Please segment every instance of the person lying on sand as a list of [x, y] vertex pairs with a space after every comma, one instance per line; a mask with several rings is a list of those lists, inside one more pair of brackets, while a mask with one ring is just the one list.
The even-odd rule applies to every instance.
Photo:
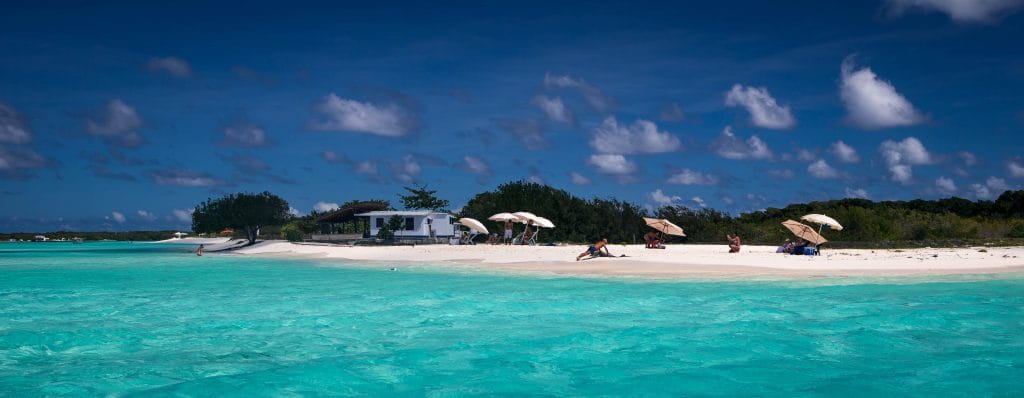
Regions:
[[607, 247], [608, 242], [607, 237], [601, 240], [588, 247], [586, 251], [582, 253], [577, 256], [576, 261], [580, 261], [583, 257], [588, 256], [604, 256], [608, 257], [612, 256], [609, 251]]

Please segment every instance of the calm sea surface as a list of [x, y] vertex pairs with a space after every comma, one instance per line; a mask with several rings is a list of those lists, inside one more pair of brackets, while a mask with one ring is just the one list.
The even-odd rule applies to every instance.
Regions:
[[554, 396], [615, 395], [674, 396], [679, 395], [1024, 396], [1024, 274], [981, 277], [792, 280], [786, 281], [641, 281], [498, 275], [431, 267], [365, 268], [336, 266], [323, 262], [222, 255], [194, 256], [184, 247], [118, 243], [0, 243], [0, 396], [76, 395], [166, 396], [363, 395], [550, 395]]

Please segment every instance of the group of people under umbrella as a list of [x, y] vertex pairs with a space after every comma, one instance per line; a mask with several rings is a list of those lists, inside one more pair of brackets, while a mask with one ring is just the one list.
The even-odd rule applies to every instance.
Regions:
[[[487, 219], [499, 222], [504, 226], [503, 235], [492, 233], [478, 220], [466, 217], [460, 218], [458, 222], [469, 229], [459, 241], [463, 244], [472, 244], [472, 238], [480, 234], [489, 235], [488, 244], [505, 244], [536, 245], [539, 228], [555, 228], [554, 224], [548, 219], [529, 212], [522, 211], [511, 213], [497, 213]], [[800, 220], [819, 225], [817, 230], [806, 224], [793, 220], [787, 220], [780, 223], [795, 235], [799, 242], [787, 240], [776, 252], [792, 254], [817, 254], [820, 246], [829, 241], [821, 235], [821, 230], [842, 230], [843, 226], [836, 220], [823, 214], [808, 214], [801, 217]], [[644, 234], [645, 247], [649, 249], [664, 249], [665, 235], [685, 237], [686, 235], [681, 227], [666, 219], [644, 217], [644, 222], [654, 230]], [[730, 233], [727, 237], [731, 254], [740, 251], [740, 237]], [[513, 237], [513, 226], [517, 223], [525, 224], [524, 231]]]

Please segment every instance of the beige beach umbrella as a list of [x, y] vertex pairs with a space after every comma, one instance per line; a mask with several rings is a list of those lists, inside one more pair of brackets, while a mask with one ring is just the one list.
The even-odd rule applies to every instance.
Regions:
[[479, 233], [484, 234], [488, 234], [489, 232], [485, 226], [479, 221], [475, 219], [471, 218], [461, 218], [457, 221], [461, 224]]
[[682, 228], [675, 224], [665, 219], [659, 219], [644, 217], [644, 219], [647, 225], [663, 233], [670, 235], [674, 235], [684, 237], [686, 236]]
[[512, 213], [514, 216], [519, 217], [517, 221], [526, 224], [530, 222], [537, 225], [537, 217], [534, 213], [523, 211]]
[[[802, 220], [813, 223], [818, 224], [823, 227], [827, 227], [834, 230], [842, 230], [843, 226], [839, 222], [832, 218], [826, 215], [822, 214], [808, 214], [801, 217], [801, 221]], [[820, 227], [819, 230], [820, 233]]]
[[553, 228], [556, 226], [550, 220], [544, 217], [539, 216], [535, 218], [535, 225], [545, 228]]
[[487, 219], [489, 220], [502, 222], [507, 221], [518, 221], [520, 218], [510, 213], [505, 212], [501, 213], [498, 213], [491, 216]]
[[808, 241], [817, 245], [827, 242], [827, 240], [818, 233], [811, 227], [793, 220], [787, 220], [781, 223], [781, 224], [791, 231], [797, 237]]

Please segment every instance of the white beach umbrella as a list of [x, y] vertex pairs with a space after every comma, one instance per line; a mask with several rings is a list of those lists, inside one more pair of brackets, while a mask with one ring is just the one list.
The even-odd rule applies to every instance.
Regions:
[[182, 232], [181, 232], [176, 232], [172, 235], [175, 235], [178, 239], [183, 238], [181, 237], [189, 234]]
[[488, 220], [503, 222], [506, 221], [519, 221], [519, 217], [516, 216], [510, 213], [497, 213], [488, 218]]
[[839, 224], [839, 222], [832, 218], [823, 214], [808, 214], [801, 217], [801, 220], [807, 221], [813, 223], [818, 224], [823, 227], [827, 227], [834, 230], [842, 230], [843, 226]]
[[537, 216], [530, 212], [521, 211], [519, 212], [511, 213], [517, 217], [519, 222], [526, 224], [533, 221], [533, 224], [537, 224]]
[[479, 221], [475, 219], [471, 218], [461, 218], [457, 221], [461, 224], [464, 225], [472, 230], [476, 231], [482, 234], [488, 234], [489, 232], [485, 226]]
[[553, 228], [556, 226], [549, 219], [542, 217], [536, 217], [535, 220], [535, 225], [545, 228]]

